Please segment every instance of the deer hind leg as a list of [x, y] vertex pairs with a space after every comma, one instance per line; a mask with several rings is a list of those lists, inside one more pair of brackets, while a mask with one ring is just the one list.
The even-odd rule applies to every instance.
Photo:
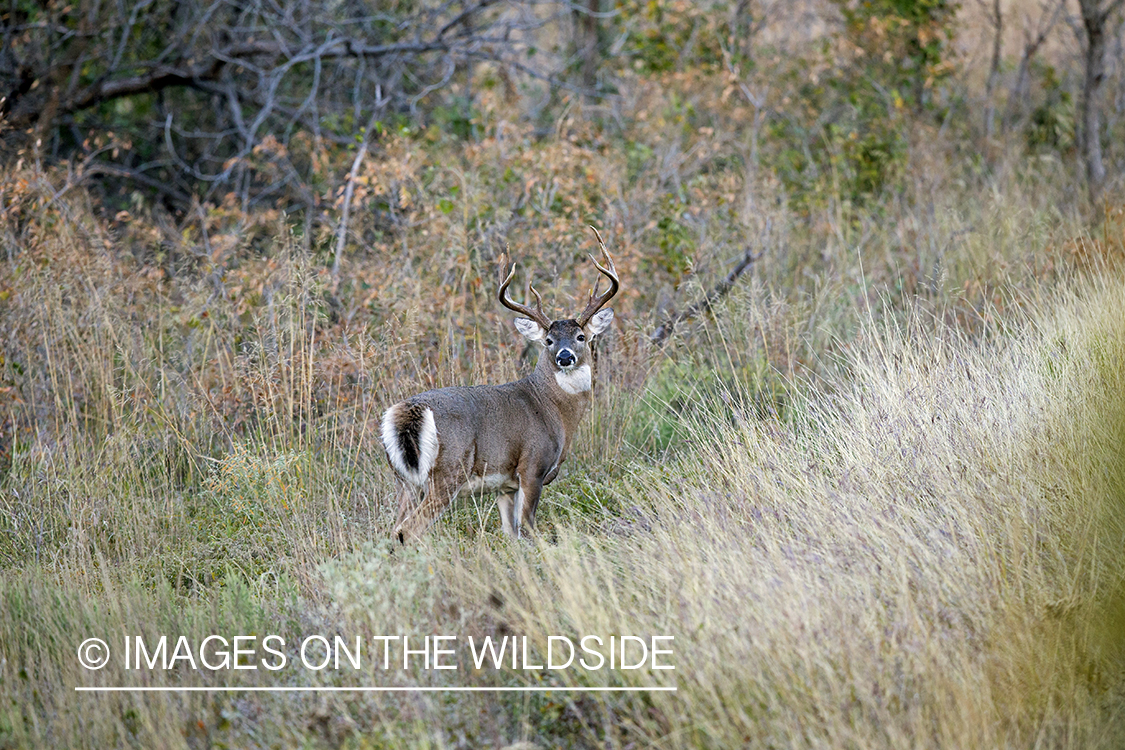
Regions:
[[401, 526], [403, 522], [413, 511], [418, 504], [419, 494], [418, 488], [406, 482], [401, 482], [400, 490], [397, 500], [397, 514], [395, 524], [396, 529]]
[[394, 536], [402, 543], [420, 537], [440, 515], [450, 503], [462, 483], [461, 479], [435, 479], [431, 476], [422, 500], [399, 520], [393, 532]]

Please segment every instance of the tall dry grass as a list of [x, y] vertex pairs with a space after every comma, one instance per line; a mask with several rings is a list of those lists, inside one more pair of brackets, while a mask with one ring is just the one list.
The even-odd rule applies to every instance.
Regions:
[[[1125, 531], [1125, 299], [1120, 266], [1125, 230], [1119, 206], [1091, 219], [1065, 152], [1030, 149], [1018, 134], [974, 151], [977, 123], [912, 122], [892, 185], [863, 204], [828, 180], [797, 210], [765, 159], [772, 143], [727, 74], [685, 66], [658, 74], [622, 74], [621, 96], [596, 105], [572, 98], [553, 113], [480, 90], [479, 141], [465, 144], [432, 131], [385, 138], [364, 168], [366, 197], [338, 278], [326, 272], [334, 232], [302, 234], [271, 212], [250, 216], [225, 203], [178, 225], [157, 206], [138, 202], [130, 216], [110, 218], [81, 188], [62, 193], [64, 174], [26, 162], [0, 179], [0, 357], [0, 747], [500, 747], [522, 740], [546, 747], [1113, 747], [1121, 745], [1125, 590], [1120, 552]], [[511, 380], [532, 364], [492, 295], [507, 244], [555, 311], [579, 307], [588, 279], [586, 222], [603, 228], [625, 279], [614, 334], [602, 343], [598, 394], [562, 473], [545, 494], [540, 539], [508, 544], [490, 498], [461, 499], [421, 546], [389, 552], [393, 478], [376, 441], [380, 411], [406, 394], [435, 386]], [[525, 634], [541, 646], [547, 635], [673, 634], [676, 694], [578, 696], [164, 694], [76, 696], [74, 685], [267, 686], [366, 684], [598, 684], [599, 675], [511, 672], [451, 676], [418, 669], [387, 674], [368, 661], [359, 674], [127, 672], [115, 664], [94, 675], [78, 667], [74, 650], [85, 636], [278, 634]], [[657, 351], [647, 341], [656, 323], [704, 294], [748, 245], [766, 250], [736, 292]], [[806, 61], [776, 51], [742, 81], [783, 103]], [[535, 124], [558, 114], [546, 136]]]
[[[14, 465], [6, 494], [6, 554], [26, 568], [9, 567], [1, 591], [4, 703], [0, 724], [6, 744], [187, 746], [316, 743], [353, 746], [498, 745], [519, 739], [584, 746], [1000, 746], [1113, 747], [1118, 741], [1124, 571], [1118, 554], [1125, 534], [1125, 289], [1112, 273], [1049, 296], [1047, 312], [992, 326], [981, 340], [928, 313], [860, 320], [861, 332], [813, 386], [779, 385], [784, 414], [764, 415], [753, 377], [714, 377], [721, 369], [654, 371], [636, 394], [607, 381], [569, 474], [552, 487], [545, 534], [531, 545], [503, 543], [490, 504], [468, 499], [420, 548], [394, 553], [376, 540], [390, 479], [374, 451], [355, 448], [366, 412], [358, 406], [320, 419], [315, 433], [294, 428], [283, 390], [264, 402], [265, 419], [215, 458], [190, 458], [173, 437], [200, 438], [205, 427], [166, 427], [165, 442], [154, 442], [118, 399], [104, 415], [115, 427], [100, 443], [77, 433]], [[440, 697], [75, 696], [72, 687], [91, 682], [71, 653], [87, 633], [139, 634], [300, 633], [519, 633], [542, 645], [549, 634], [674, 634], [677, 693], [604, 699]], [[356, 676], [253, 673], [244, 684], [458, 684], [469, 676], [413, 671], [388, 675], [370, 664]], [[763, 301], [750, 292], [729, 303], [711, 337], [733, 347], [762, 338]], [[506, 672], [473, 678], [500, 684], [602, 684], [598, 675]], [[227, 674], [146, 673], [145, 685], [226, 684]], [[139, 676], [111, 665], [95, 684], [133, 684]], [[127, 366], [120, 364], [100, 382], [120, 394]], [[177, 472], [201, 472], [197, 488], [186, 493]], [[732, 354], [713, 344], [713, 359]]]
[[832, 393], [811, 394], [789, 427], [762, 422], [717, 400], [691, 421], [689, 445], [672, 465], [635, 470], [612, 491], [627, 512], [611, 534], [563, 533], [557, 546], [541, 545], [534, 556], [491, 552], [454, 564], [455, 574], [479, 599], [494, 585], [514, 600], [503, 608], [518, 632], [622, 632], [632, 630], [677, 633], [677, 694], [654, 696], [627, 709], [624, 736], [663, 737], [668, 746], [995, 747], [1111, 747], [1121, 741], [1119, 692], [1125, 634], [1122, 617], [1125, 569], [1117, 552], [1125, 538], [1125, 289], [1119, 279], [1096, 283], [992, 346], [975, 347], [942, 325], [918, 318], [901, 330], [870, 330], [843, 367], [847, 376]]

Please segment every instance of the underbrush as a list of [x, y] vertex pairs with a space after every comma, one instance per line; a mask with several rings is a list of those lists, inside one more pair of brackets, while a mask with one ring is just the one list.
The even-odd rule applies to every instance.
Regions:
[[[234, 193], [177, 215], [140, 195], [100, 195], [75, 172], [26, 157], [0, 175], [0, 745], [0, 747], [500, 747], [522, 741], [545, 747], [1119, 747], [1125, 683], [1125, 288], [1125, 211], [1111, 179], [1100, 212], [1087, 207], [1066, 148], [1026, 145], [1018, 129], [983, 139], [970, 97], [947, 98], [911, 68], [863, 51], [880, 25], [864, 22], [846, 50], [815, 44], [814, 58], [762, 45], [758, 62], [713, 40], [706, 66], [677, 63], [669, 48], [636, 48], [650, 62], [620, 72], [620, 94], [600, 99], [526, 92], [516, 105], [496, 87], [476, 91], [469, 134], [405, 128], [382, 132], [355, 171], [353, 221], [342, 235], [334, 229], [343, 187], [326, 175], [302, 221], [278, 208], [247, 211]], [[492, 497], [460, 498], [417, 547], [390, 545], [395, 480], [377, 439], [384, 408], [429, 387], [512, 381], [534, 364], [493, 295], [509, 261], [518, 261], [518, 286], [534, 279], [552, 316], [581, 310], [591, 276], [589, 223], [602, 230], [622, 279], [613, 328], [600, 340], [595, 396], [558, 478], [545, 492], [535, 540], [505, 540]], [[377, 657], [341, 670], [81, 669], [75, 651], [83, 639], [281, 635], [291, 661], [304, 634], [344, 638], [526, 635], [540, 657], [548, 635], [673, 635], [675, 671], [383, 670]], [[80, 684], [162, 688], [412, 686], [653, 687], [676, 693], [75, 693]], [[916, 100], [885, 103], [868, 75], [885, 67]], [[686, 45], [708, 13], [679, 2], [677, 35]], [[747, 253], [757, 258], [726, 296], [711, 294]], [[322, 168], [352, 164], [353, 152], [339, 145]], [[905, 50], [920, 26], [903, 26], [890, 41]], [[653, 333], [675, 319], [675, 333], [658, 345]]]
[[[639, 393], [605, 382], [574, 464], [549, 491], [541, 535], [512, 545], [500, 536], [493, 503], [466, 498], [420, 547], [395, 550], [384, 542], [390, 474], [371, 447], [289, 432], [289, 451], [279, 450], [279, 432], [250, 433], [196, 469], [186, 469], [143, 433], [116, 432], [98, 448], [75, 435], [46, 454], [19, 454], [5, 482], [5, 576], [0, 593], [3, 703], [0, 732], [6, 744], [233, 746], [305, 743], [351, 746], [500, 745], [520, 738], [547, 745], [663, 744], [678, 747], [803, 745], [862, 746], [1116, 746], [1122, 669], [1125, 505], [1125, 288], [1110, 274], [1055, 294], [1047, 313], [1012, 322], [980, 342], [917, 310], [902, 325], [869, 319], [817, 388], [787, 389], [785, 417], [761, 412], [752, 383], [705, 369], [694, 375], [661, 365]], [[75, 644], [91, 634], [279, 634], [293, 644], [301, 634], [525, 634], [540, 650], [549, 634], [673, 634], [676, 671], [609, 677], [639, 686], [664, 679], [678, 692], [611, 696], [343, 695], [230, 694], [75, 695], [74, 685], [229, 685], [232, 675], [181, 670], [85, 672], [74, 661]], [[503, 670], [489, 674], [380, 670], [377, 659], [356, 673], [233, 672], [236, 684], [602, 685], [597, 673]], [[755, 318], [752, 297], [729, 304], [729, 319]], [[338, 430], [361, 421], [354, 415], [325, 422]]]

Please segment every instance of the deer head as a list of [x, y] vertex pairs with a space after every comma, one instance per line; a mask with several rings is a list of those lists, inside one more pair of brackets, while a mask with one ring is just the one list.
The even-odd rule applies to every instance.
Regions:
[[599, 272], [609, 279], [609, 289], [598, 295], [601, 277], [597, 278], [585, 309], [577, 318], [550, 321], [542, 311], [542, 299], [529, 280], [528, 293], [536, 299], [535, 308], [517, 303], [510, 298], [507, 291], [515, 273], [515, 264], [498, 290], [498, 299], [504, 306], [525, 317], [515, 318], [515, 328], [528, 340], [543, 347], [541, 362], [546, 360], [556, 373], [556, 379], [566, 390], [570, 380], [581, 380], [584, 367], [587, 384], [589, 375], [586, 359], [591, 338], [605, 331], [611, 323], [614, 315], [612, 309], [601, 309], [619, 290], [619, 281], [613, 261], [597, 229], [591, 226], [608, 267], [602, 265], [590, 255], [592, 261]]

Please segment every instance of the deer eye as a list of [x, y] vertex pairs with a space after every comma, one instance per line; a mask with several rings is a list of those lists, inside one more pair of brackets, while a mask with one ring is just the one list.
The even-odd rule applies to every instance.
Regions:
[[546, 345], [548, 346], [552, 346], [553, 344], [553, 342], [551, 338], [547, 338], [545, 342]]
[[586, 338], [583, 334], [580, 334], [576, 337], [578, 342], [583, 342], [587, 339]]

